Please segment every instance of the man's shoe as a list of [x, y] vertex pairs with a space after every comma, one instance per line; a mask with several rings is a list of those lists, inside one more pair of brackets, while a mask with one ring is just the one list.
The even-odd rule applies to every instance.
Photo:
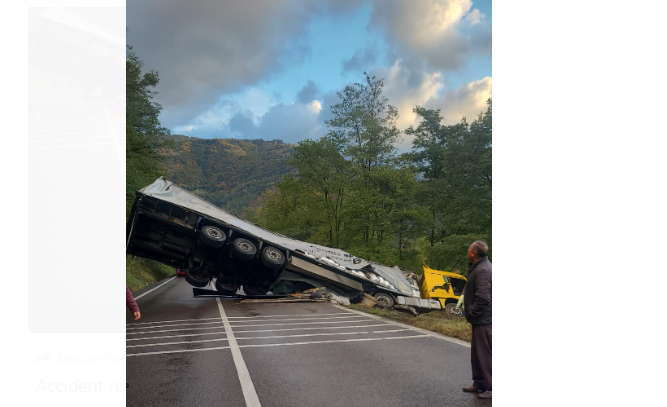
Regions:
[[482, 399], [492, 399], [492, 391], [488, 390], [478, 395], [479, 398]]
[[462, 388], [462, 391], [465, 392], [483, 392], [484, 390], [483, 388], [477, 387], [473, 385], [473, 386], [466, 387]]

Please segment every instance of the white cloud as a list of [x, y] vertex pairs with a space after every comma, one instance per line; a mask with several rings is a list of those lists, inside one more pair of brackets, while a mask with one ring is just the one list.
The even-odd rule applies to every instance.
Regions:
[[257, 131], [257, 136], [267, 140], [276, 139], [280, 139], [286, 142], [295, 143], [306, 138], [318, 138], [324, 135], [324, 130], [318, 119], [321, 103], [316, 100], [308, 104], [294, 103], [296, 104], [279, 104], [270, 109], [261, 119]]
[[276, 104], [271, 107], [262, 115], [256, 115], [251, 109], [243, 109], [237, 102], [226, 100], [217, 107], [209, 110], [199, 116], [186, 125], [175, 128], [174, 133], [184, 133], [195, 137], [208, 138], [229, 138], [252, 139], [259, 138], [267, 140], [278, 139], [291, 143], [295, 143], [305, 138], [318, 138], [324, 135], [325, 131], [323, 124], [319, 117], [323, 106], [319, 100], [313, 100], [309, 103]]
[[481, 22], [481, 15], [477, 9], [472, 9], [472, 0], [426, 0], [414, 2], [399, 0], [387, 0], [375, 2], [371, 15], [371, 22], [385, 30], [389, 43], [395, 47], [395, 51], [403, 60], [414, 59], [422, 60], [433, 69], [455, 70], [463, 66], [466, 56], [472, 52], [490, 52], [491, 37], [489, 32], [483, 30], [473, 37], [461, 34], [459, 24], [465, 20], [470, 26]]
[[376, 76], [385, 78], [384, 94], [389, 99], [389, 103], [393, 105], [398, 109], [399, 117], [397, 123], [397, 127], [402, 130], [415, 122], [416, 116], [413, 112], [414, 106], [423, 105], [436, 96], [438, 92], [444, 85], [441, 80], [441, 74], [438, 72], [430, 72], [424, 73], [412, 71], [407, 67], [402, 64], [402, 61], [396, 61], [392, 67], [387, 71], [379, 70], [375, 72]]
[[314, 113], [318, 115], [322, 109], [322, 105], [318, 100], [314, 100], [306, 106]]
[[476, 119], [479, 113], [485, 111], [487, 107], [486, 102], [489, 98], [492, 98], [492, 77], [485, 77], [485, 78], [468, 83], [457, 89], [450, 92], [446, 93], [440, 98], [429, 101], [425, 107], [433, 109], [439, 108], [443, 117], [443, 124], [453, 124], [457, 123], [465, 116], [469, 123]]
[[[442, 125], [450, 125], [459, 123], [464, 116], [469, 123], [475, 120], [479, 113], [486, 111], [486, 101], [492, 97], [492, 78], [488, 77], [468, 83], [456, 89], [438, 95], [437, 90], [443, 85], [439, 81], [440, 77], [434, 74], [420, 76], [422, 81], [418, 89], [423, 89], [422, 93], [408, 94], [402, 99], [396, 99], [402, 92], [407, 72], [406, 69], [401, 80], [391, 83], [393, 96], [389, 101], [399, 107], [399, 113], [402, 117], [400, 129], [405, 130], [409, 125], [417, 126], [421, 119], [412, 112], [413, 107], [420, 106], [430, 109], [441, 109], [440, 113], [443, 118]], [[404, 135], [396, 148], [401, 152], [408, 152], [411, 148], [412, 138]]]
[[471, 25], [475, 25], [479, 24], [483, 21], [485, 16], [484, 15], [480, 13], [478, 9], [474, 9], [469, 13], [468, 13], [464, 20], [469, 24]]

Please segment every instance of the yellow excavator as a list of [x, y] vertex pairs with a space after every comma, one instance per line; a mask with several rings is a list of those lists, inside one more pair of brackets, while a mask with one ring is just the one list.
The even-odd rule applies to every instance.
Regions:
[[455, 307], [462, 293], [467, 280], [463, 275], [447, 271], [436, 270], [429, 267], [423, 262], [423, 275], [420, 282], [420, 293], [423, 299], [434, 299], [439, 301], [441, 306], [448, 314], [458, 316], [462, 315], [461, 309]]

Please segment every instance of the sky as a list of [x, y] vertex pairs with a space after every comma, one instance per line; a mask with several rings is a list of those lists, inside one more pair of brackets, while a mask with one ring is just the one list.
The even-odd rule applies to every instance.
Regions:
[[[491, 31], [491, 1], [453, 0], [322, 0], [195, 0], [188, 2], [172, 0], [136, 0], [127, 4], [127, 41], [144, 65], [144, 70], [158, 70], [160, 80], [154, 100], [162, 105], [161, 123], [174, 133], [202, 138], [279, 139], [292, 143], [308, 138], [316, 139], [327, 133], [325, 121], [331, 117], [330, 107], [339, 100], [336, 94], [349, 84], [364, 81], [364, 72], [384, 80], [384, 93], [399, 112], [398, 127], [402, 130], [419, 122], [412, 110], [417, 106], [441, 110], [444, 124], [453, 124], [465, 117], [471, 122], [486, 106], [486, 100], [492, 96]], [[412, 140], [404, 135], [398, 149], [408, 149]]]

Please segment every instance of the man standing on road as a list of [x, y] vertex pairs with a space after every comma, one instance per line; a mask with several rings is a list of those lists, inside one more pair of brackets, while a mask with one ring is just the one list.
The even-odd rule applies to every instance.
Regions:
[[126, 305], [134, 315], [135, 319], [135, 320], [139, 320], [141, 316], [139, 308], [129, 288], [129, 287], [126, 286]]
[[468, 278], [464, 293], [464, 301], [465, 317], [472, 326], [471, 359], [473, 382], [472, 386], [463, 388], [463, 392], [481, 392], [479, 398], [492, 399], [492, 305], [491, 301], [492, 295], [492, 264], [487, 257], [488, 251], [488, 245], [484, 242], [479, 240], [472, 243], [467, 252], [469, 264]]

